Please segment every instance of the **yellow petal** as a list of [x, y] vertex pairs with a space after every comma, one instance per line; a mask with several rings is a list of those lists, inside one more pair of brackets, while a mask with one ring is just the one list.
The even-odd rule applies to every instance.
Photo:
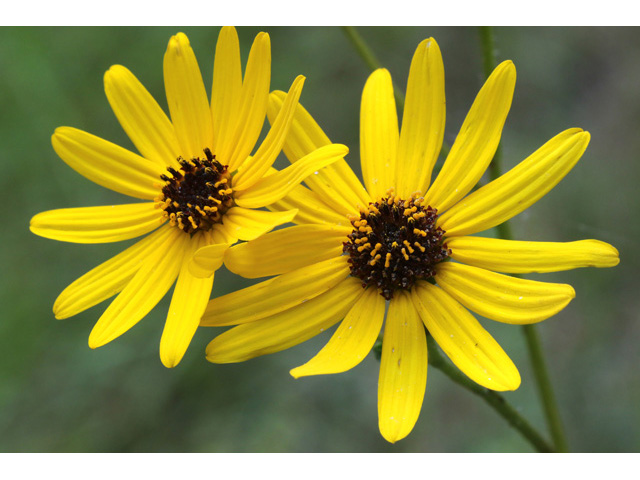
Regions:
[[209, 243], [221, 244], [226, 243], [231, 245], [237, 242], [238, 238], [230, 234], [224, 226], [220, 223], [216, 223], [210, 231]]
[[511, 324], [529, 324], [542, 321], [559, 312], [575, 297], [575, 292], [571, 285], [542, 282], [512, 277], [476, 267], [450, 262], [443, 262], [436, 267], [436, 281], [440, 287], [466, 307], [487, 318]]
[[93, 182], [117, 192], [137, 198], [151, 200], [155, 198], [159, 192], [158, 188], [154, 185], [160, 183], [160, 176], [167, 171], [157, 164], [112, 143], [83, 131], [68, 127], [58, 127], [52, 137], [52, 145], [59, 157], [72, 168]]
[[207, 347], [206, 352], [207, 360], [214, 363], [231, 363], [244, 361], [262, 355], [280, 351], [298, 344], [326, 330], [342, 319], [364, 291], [359, 282], [349, 276], [329, 291], [293, 308], [285, 310], [256, 322], [237, 326], [216, 337]]
[[191, 253], [195, 251], [197, 247], [205, 245], [205, 236], [201, 233], [196, 235], [190, 240], [190, 245], [186, 252], [173, 294], [167, 317], [160, 342], [160, 358], [165, 367], [173, 368], [181, 361], [194, 335], [199, 324], [200, 318], [208, 302], [215, 277], [212, 275], [207, 278], [197, 278], [191, 274], [189, 266]]
[[244, 240], [252, 240], [270, 231], [277, 226], [292, 221], [298, 211], [292, 210], [281, 212], [272, 212], [248, 209], [240, 207], [232, 207], [224, 216], [223, 225], [230, 236]]
[[104, 80], [105, 92], [111, 106], [122, 127], [137, 148], [144, 157], [164, 167], [171, 165], [178, 165], [176, 160], [180, 154], [180, 150], [173, 126], [168, 118], [161, 108], [151, 95], [133, 74], [125, 67], [118, 65], [114, 65], [105, 73]]
[[170, 113], [182, 154], [185, 159], [203, 156], [203, 149], [212, 147], [213, 135], [211, 112], [208, 99], [197, 60], [186, 35], [181, 32], [170, 38], [164, 59], [164, 74], [166, 95]]
[[458, 368], [475, 382], [489, 389], [501, 391], [518, 389], [521, 380], [517, 368], [495, 340], [467, 310], [442, 289], [426, 282], [418, 282], [412, 290], [413, 302], [429, 332], [445, 353]]
[[332, 288], [343, 279], [349, 275], [349, 267], [344, 257], [339, 257], [305, 267], [232, 293], [212, 299], [209, 303], [201, 321], [201, 326], [221, 326], [253, 322], [304, 303]]
[[225, 265], [231, 271], [246, 278], [255, 278], [273, 276], [295, 270], [302, 267], [340, 256], [343, 248], [342, 244], [351, 230], [343, 227], [319, 225], [300, 225], [274, 231], [249, 242], [239, 244], [228, 250], [225, 256]]
[[248, 190], [238, 191], [234, 196], [237, 205], [248, 208], [259, 208], [273, 203], [281, 199], [303, 180], [328, 165], [343, 158], [348, 152], [348, 147], [338, 144], [331, 144], [318, 149], [281, 171], [264, 177], [251, 186]]
[[430, 182], [432, 170], [441, 149], [445, 127], [445, 103], [444, 68], [439, 46], [432, 37], [421, 42], [417, 48], [412, 61], [407, 86], [405, 105], [398, 147], [397, 174], [397, 194], [404, 198], [409, 198], [414, 191], [425, 192]]
[[318, 354], [305, 364], [292, 370], [291, 375], [296, 378], [312, 375], [338, 373], [346, 371], [358, 365], [372, 349], [381, 329], [385, 312], [385, 300], [376, 290], [369, 288], [363, 294], [349, 311], [327, 344]]
[[372, 198], [378, 199], [384, 195], [389, 188], [396, 188], [396, 158], [399, 134], [396, 108], [391, 77], [387, 69], [378, 69], [370, 75], [365, 85], [362, 96], [360, 118], [360, 151], [362, 172], [365, 185]]
[[346, 215], [339, 214], [331, 207], [322, 200], [324, 199], [314, 192], [301, 185], [297, 185], [283, 198], [268, 206], [268, 210], [280, 212], [287, 210], [297, 209], [298, 212], [293, 221], [299, 224], [328, 224], [344, 226], [351, 225]]
[[384, 333], [378, 390], [378, 412], [380, 432], [387, 441], [393, 443], [407, 436], [413, 428], [419, 416], [426, 388], [428, 360], [426, 338], [424, 327], [407, 291], [396, 291], [390, 303]]
[[[322, 169], [315, 176], [306, 178], [305, 183], [337, 212], [343, 215], [347, 213], [357, 213], [359, 205], [367, 206], [371, 199], [359, 180], [345, 160], [340, 160]], [[293, 121], [283, 147], [283, 151], [291, 163], [296, 162], [316, 149], [332, 143], [317, 123], [302, 105], [298, 103]], [[272, 124], [282, 107], [286, 94], [281, 91], [275, 91], [270, 94], [267, 115]]]
[[111, 297], [121, 291], [149, 256], [153, 254], [166, 240], [173, 228], [167, 225], [162, 227], [117, 255], [86, 273], [63, 290], [54, 303], [53, 311], [57, 319], [63, 319], [73, 316]]
[[260, 146], [254, 155], [246, 160], [240, 167], [239, 171], [233, 178], [233, 182], [234, 190], [243, 190], [249, 188], [262, 178], [271, 167], [280, 153], [294, 115], [296, 106], [301, 93], [305, 78], [299, 75], [294, 81], [285, 99], [283, 107], [271, 128]]
[[227, 135], [219, 140], [220, 155], [218, 156], [224, 164], [228, 164], [230, 171], [234, 172], [251, 153], [262, 130], [264, 124], [270, 83], [271, 65], [270, 39], [268, 34], [260, 32], [254, 40], [247, 63], [241, 94], [241, 99], [238, 109], [236, 127], [232, 135]]
[[569, 129], [553, 138], [522, 162], [500, 177], [467, 196], [442, 215], [439, 219], [439, 226], [450, 236], [458, 236], [471, 234], [491, 228], [504, 222], [526, 209], [550, 191], [573, 167], [584, 153], [590, 138], [589, 133], [578, 129]]
[[425, 196], [425, 203], [437, 208], [441, 214], [462, 198], [473, 188], [484, 173], [495, 153], [500, 141], [502, 129], [511, 105], [516, 79], [516, 69], [511, 61], [505, 61], [498, 66], [487, 80], [477, 96], [467, 116], [444, 164], [438, 176]]
[[180, 270], [183, 260], [183, 252], [190, 238], [180, 230], [173, 227], [168, 239], [160, 246], [154, 254], [148, 257], [142, 266], [127, 285], [108, 307], [94, 327], [89, 338], [89, 348], [97, 348], [117, 338], [138, 323], [162, 298], [173, 284]]
[[242, 84], [242, 75], [239, 42], [235, 27], [223, 27], [219, 34], [216, 49], [213, 74], [213, 81], [211, 99], [211, 106], [213, 125], [213, 152], [221, 152], [221, 146], [224, 145], [224, 140], [232, 135], [237, 127], [239, 105], [240, 107]]
[[74, 208], [52, 210], [39, 213], [31, 219], [30, 230], [37, 235], [55, 240], [79, 243], [102, 243], [120, 241], [140, 236], [153, 230], [163, 224], [165, 220], [152, 202], [135, 204]]
[[596, 240], [585, 240], [570, 242], [548, 242], [518, 241], [470, 236], [468, 237], [455, 237], [447, 240], [447, 246], [452, 250], [451, 257], [459, 262], [494, 271], [509, 273], [552, 272], [584, 267], [613, 267], [619, 263], [619, 255], [617, 249], [606, 243]]
[[214, 244], [204, 246], [196, 251], [188, 264], [190, 274], [198, 278], [202, 278], [212, 276], [216, 270], [220, 268], [223, 262], [223, 258], [225, 253], [229, 248], [231, 244], [225, 243], [221, 244]]

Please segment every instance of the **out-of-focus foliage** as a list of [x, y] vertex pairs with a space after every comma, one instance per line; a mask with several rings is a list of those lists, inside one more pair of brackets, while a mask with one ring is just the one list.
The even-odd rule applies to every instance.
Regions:
[[[38, 238], [27, 230], [30, 216], [47, 209], [120, 203], [126, 198], [93, 184], [67, 167], [53, 152], [49, 138], [56, 127], [69, 124], [133, 149], [114, 117], [102, 90], [102, 74], [114, 63], [129, 67], [165, 108], [161, 61], [170, 35], [184, 30], [194, 47], [209, 89], [218, 28], [0, 28], [0, 197], [3, 208], [0, 291], [0, 451], [272, 452], [289, 451], [416, 451], [453, 452], [530, 451], [529, 445], [486, 405], [430, 368], [422, 414], [411, 436], [395, 445], [387, 444], [378, 433], [376, 408], [378, 363], [372, 353], [360, 366], [344, 374], [294, 380], [287, 371], [309, 360], [330, 336], [329, 332], [288, 351], [235, 365], [212, 365], [204, 359], [204, 346], [219, 330], [201, 328], [183, 362], [175, 370], [164, 369], [158, 358], [158, 345], [168, 305], [166, 300], [128, 334], [94, 352], [87, 347], [88, 333], [106, 306], [106, 302], [66, 321], [55, 321], [51, 309], [57, 294], [74, 279], [124, 248], [123, 244], [73, 245]], [[575, 125], [591, 131], [592, 141], [579, 165], [551, 193], [512, 222], [517, 239], [556, 241], [598, 238], [619, 248], [622, 263], [614, 269], [588, 269], [529, 277], [573, 284], [578, 297], [562, 312], [539, 327], [569, 442], [574, 451], [638, 451], [640, 447], [640, 393], [638, 344], [640, 340], [638, 264], [640, 151], [640, 29], [627, 28], [497, 28], [498, 60], [513, 59], [518, 70], [518, 83], [502, 142], [505, 168], [513, 166], [553, 135]], [[255, 33], [263, 29], [272, 35], [272, 89], [287, 89], [298, 73], [307, 77], [301, 100], [334, 141], [349, 145], [351, 164], [358, 168], [358, 121], [361, 90], [369, 73], [339, 28], [238, 28], [244, 61]], [[359, 29], [398, 84], [404, 88], [413, 51], [420, 40], [433, 35], [442, 49], [446, 72], [447, 116], [446, 140], [451, 144], [483, 79], [477, 29], [467, 28], [375, 28]], [[523, 379], [521, 389], [504, 396], [541, 431], [545, 428], [520, 328], [482, 321], [519, 366]], [[250, 283], [224, 272], [217, 275], [214, 296]]]

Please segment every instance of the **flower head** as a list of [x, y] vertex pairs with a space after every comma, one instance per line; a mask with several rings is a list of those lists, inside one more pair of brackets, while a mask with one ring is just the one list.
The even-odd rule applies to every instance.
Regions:
[[[445, 120], [444, 70], [439, 47], [433, 38], [419, 44], [411, 64], [401, 131], [399, 130], [391, 78], [385, 68], [373, 72], [364, 86], [361, 108], [360, 147], [364, 187], [342, 159], [305, 181], [308, 187], [299, 186], [271, 207], [276, 211], [298, 208], [294, 221], [299, 225], [267, 234], [257, 240], [235, 246], [224, 255], [228, 269], [247, 277], [279, 276], [209, 302], [201, 325], [238, 325], [215, 338], [207, 348], [207, 359], [217, 363], [237, 362], [293, 346], [342, 321], [325, 347], [307, 363], [290, 371], [294, 377], [343, 372], [357, 365], [370, 351], [384, 326], [378, 397], [379, 426], [383, 437], [392, 443], [405, 437], [413, 428], [421, 408], [427, 380], [427, 335], [431, 335], [454, 364], [475, 382], [493, 390], [516, 390], [521, 377], [511, 359], [468, 310], [493, 320], [515, 324], [539, 323], [563, 309], [576, 294], [571, 286], [516, 278], [502, 273], [549, 272], [589, 266], [608, 267], [618, 264], [618, 251], [610, 245], [596, 240], [561, 243], [511, 241], [470, 235], [495, 227], [526, 209], [553, 188], [574, 166], [588, 146], [589, 133], [571, 128], [554, 137], [509, 172], [472, 192], [496, 152], [515, 86], [515, 67], [509, 60], [499, 65], [479, 92], [437, 177], [431, 182], [432, 172], [442, 145]], [[313, 149], [331, 142], [303, 107], [298, 106], [290, 134], [283, 149], [293, 164]], [[284, 92], [273, 92], [270, 98], [268, 117], [274, 118], [284, 105]]]
[[[270, 39], [266, 33], [260, 33], [253, 43], [243, 79], [237, 33], [233, 27], [225, 27], [220, 32], [216, 50], [211, 97], [209, 101], [196, 58], [186, 35], [179, 33], [170, 39], [164, 58], [164, 77], [170, 120], [149, 93], [129, 70], [119, 65], [111, 67], [104, 77], [106, 95], [119, 122], [141, 154], [136, 154], [86, 132], [68, 127], [57, 128], [51, 140], [56, 153], [71, 167], [99, 185], [144, 201], [133, 204], [53, 210], [34, 215], [30, 229], [37, 235], [57, 240], [81, 243], [115, 242], [149, 234], [126, 250], [80, 277], [62, 292], [54, 304], [55, 318], [67, 318], [118, 294], [97, 322], [89, 338], [90, 347], [95, 348], [110, 342], [131, 328], [147, 314], [176, 282], [160, 345], [160, 357], [165, 366], [172, 367], [180, 362], [194, 334], [211, 292], [215, 270], [221, 265], [223, 252], [239, 239], [250, 240], [293, 218], [297, 210], [271, 212], [258, 209], [280, 199], [306, 176], [345, 155], [348, 150], [342, 145], [332, 145], [314, 151], [299, 163], [277, 172], [271, 168], [288, 133], [305, 77], [296, 78], [272, 127], [258, 148], [254, 149], [264, 123], [268, 102], [270, 78]], [[204, 250], [197, 263], [191, 259], [197, 249]]]

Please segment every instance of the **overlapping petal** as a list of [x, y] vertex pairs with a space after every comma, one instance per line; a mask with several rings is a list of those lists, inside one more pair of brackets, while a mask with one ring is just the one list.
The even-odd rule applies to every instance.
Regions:
[[469, 112], [438, 176], [425, 196], [426, 203], [438, 209], [440, 213], [444, 212], [467, 194], [481, 178], [496, 152], [501, 136], [502, 129], [511, 105], [516, 79], [516, 69], [511, 61], [505, 61], [498, 66], [487, 80], [477, 96]]
[[515, 390], [520, 384], [521, 379], [517, 368], [495, 340], [467, 310], [442, 289], [426, 282], [418, 282], [411, 292], [413, 302], [428, 331], [452, 362], [470, 378], [477, 383], [487, 388], [500, 391]]
[[331, 144], [319, 148], [283, 170], [266, 176], [254, 184], [247, 190], [239, 191], [234, 195], [237, 205], [248, 208], [259, 208], [274, 203], [285, 196], [305, 178], [324, 167], [341, 159], [348, 153], [348, 147], [338, 144]]
[[197, 248], [204, 245], [207, 237], [201, 232], [194, 236], [188, 244], [174, 291], [160, 342], [160, 358], [165, 367], [173, 368], [181, 361], [194, 335], [199, 324], [200, 318], [208, 302], [214, 279], [213, 275], [204, 278], [196, 277], [190, 272], [189, 257]]
[[518, 241], [472, 236], [467, 237], [454, 237], [447, 240], [447, 245], [452, 250], [451, 257], [459, 262], [494, 271], [508, 273], [552, 272], [584, 267], [613, 267], [619, 263], [619, 253], [612, 245], [594, 239], [569, 242], [550, 242]]
[[367, 289], [349, 311], [329, 341], [319, 353], [305, 364], [292, 370], [290, 374], [296, 378], [304, 376], [344, 372], [358, 365], [370, 351], [373, 347], [382, 327], [385, 311], [385, 299], [374, 289]]
[[114, 113], [123, 128], [140, 153], [146, 158], [153, 161], [162, 167], [177, 165], [177, 159], [180, 155], [180, 149], [172, 123], [152, 96], [133, 74], [125, 67], [118, 65], [114, 65], [105, 73], [104, 80], [105, 93]]
[[396, 157], [399, 137], [397, 113], [391, 77], [387, 69], [378, 69], [370, 75], [363, 90], [360, 117], [360, 151], [362, 171], [365, 186], [372, 197], [376, 199], [384, 195], [389, 188], [396, 188]]
[[504, 222], [523, 211], [546, 194], [573, 168], [584, 152], [589, 142], [590, 134], [577, 128], [564, 131], [550, 140], [525, 160], [500, 177], [470, 194], [444, 213], [439, 219], [439, 226], [450, 236], [458, 236], [471, 234], [491, 228]]
[[213, 131], [211, 113], [208, 98], [196, 58], [186, 35], [181, 32], [170, 38], [164, 59], [164, 77], [167, 100], [172, 121], [181, 150], [181, 155], [186, 159], [203, 156], [203, 149], [211, 147], [213, 139]]
[[292, 210], [280, 212], [273, 212], [248, 209], [240, 207], [233, 207], [224, 215], [224, 222], [222, 226], [229, 236], [247, 241], [252, 240], [270, 231], [277, 226], [292, 221], [297, 213], [297, 210]]
[[337, 257], [290, 272], [284, 274], [280, 276], [223, 296], [212, 299], [209, 303], [201, 321], [202, 326], [219, 326], [239, 324], [253, 322], [278, 313], [298, 305], [302, 304], [334, 287], [349, 274], [349, 267], [344, 257]]
[[[359, 205], [366, 206], [371, 200], [368, 193], [345, 160], [339, 160], [331, 165], [324, 168], [312, 177], [307, 178], [305, 182], [315, 194], [320, 195], [327, 204], [332, 206], [335, 211], [342, 215], [349, 213], [356, 213]], [[292, 164], [320, 147], [331, 144], [330, 140], [314, 119], [302, 105], [298, 103], [290, 129], [283, 147], [283, 151]], [[286, 94], [281, 91], [275, 91], [270, 94], [267, 115], [272, 125], [282, 107]]]
[[167, 225], [147, 236], [122, 252], [96, 267], [77, 279], [62, 291], [54, 303], [53, 310], [57, 319], [63, 319], [73, 316], [111, 297], [121, 291], [149, 256], [153, 254], [166, 240], [172, 229]]
[[334, 288], [306, 302], [256, 322], [240, 325], [225, 332], [210, 342], [206, 350], [207, 360], [216, 363], [230, 363], [244, 361], [262, 355], [280, 351], [298, 344], [326, 330], [342, 319], [364, 291], [358, 281], [350, 277], [344, 279]]
[[113, 340], [127, 331], [140, 321], [163, 297], [175, 281], [183, 262], [183, 253], [190, 238], [177, 228], [172, 228], [169, 236], [145, 262], [126, 286], [108, 307], [94, 327], [89, 338], [89, 346], [95, 349]]
[[387, 441], [393, 443], [407, 436], [413, 428], [419, 416], [424, 397], [427, 378], [427, 347], [424, 327], [408, 292], [402, 290], [395, 293], [390, 303], [384, 333], [378, 390], [378, 412], [380, 432]]
[[242, 163], [237, 173], [233, 178], [235, 190], [244, 190], [250, 187], [260, 180], [269, 170], [275, 161], [282, 149], [287, 134], [295, 112], [295, 108], [299, 99], [305, 79], [303, 76], [298, 76], [294, 81], [287, 95], [282, 108], [268, 133], [260, 146], [253, 156], [248, 160]]
[[337, 213], [333, 208], [323, 201], [325, 199], [312, 191], [301, 185], [296, 185], [286, 196], [279, 200], [268, 206], [269, 210], [280, 212], [294, 209], [299, 210], [293, 221], [298, 224], [331, 224], [343, 226], [351, 225], [346, 215]]
[[225, 264], [229, 270], [246, 278], [255, 278], [273, 276], [288, 272], [312, 264], [340, 256], [342, 252], [342, 243], [351, 230], [347, 228], [330, 225], [315, 225], [301, 225], [275, 231], [262, 236], [252, 241], [239, 244], [228, 250], [225, 256]]
[[222, 266], [224, 255], [231, 245], [227, 243], [215, 243], [215, 244], [204, 246], [196, 251], [193, 255], [188, 265], [189, 270], [191, 275], [199, 278], [210, 277], [218, 269]]
[[480, 268], [451, 262], [445, 262], [438, 265], [436, 279], [440, 287], [466, 307], [487, 318], [511, 324], [529, 324], [542, 321], [559, 312], [575, 297], [575, 291], [570, 285], [535, 281], [508, 276]]
[[52, 210], [39, 213], [31, 219], [30, 230], [37, 235], [55, 240], [79, 243], [102, 243], [120, 241], [134, 238], [149, 232], [163, 224], [166, 220], [152, 202], [145, 203], [90, 207], [72, 208]]
[[153, 200], [158, 194], [158, 190], [154, 185], [159, 183], [159, 176], [166, 172], [159, 164], [146, 159], [112, 143], [88, 133], [71, 127], [58, 127], [52, 137], [52, 146], [60, 158], [72, 168], [93, 182], [117, 192], [140, 199]]
[[438, 157], [442, 145], [445, 127], [445, 101], [444, 68], [441, 54], [438, 44], [432, 37], [419, 43], [413, 57], [407, 85], [405, 105], [399, 141], [396, 167], [397, 173], [397, 194], [404, 198], [409, 198], [414, 191], [425, 192], [430, 182], [432, 169]]

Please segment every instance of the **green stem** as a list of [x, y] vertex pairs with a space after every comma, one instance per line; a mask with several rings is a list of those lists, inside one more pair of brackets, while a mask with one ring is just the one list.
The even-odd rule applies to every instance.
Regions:
[[[429, 364], [445, 373], [451, 380], [482, 398], [515, 428], [540, 452], [549, 452], [554, 451], [534, 428], [511, 407], [501, 395], [478, 385], [463, 374], [454, 366], [440, 355], [436, 345], [432, 338], [428, 335]], [[380, 63], [361, 37], [353, 27], [342, 27], [343, 31], [371, 71], [381, 67]], [[402, 112], [405, 95], [394, 83], [394, 93], [398, 107]], [[381, 341], [374, 346], [377, 358], [380, 359]], [[443, 143], [443, 150], [448, 153], [449, 147]], [[508, 230], [508, 224], [504, 223], [505, 227]]]
[[534, 325], [524, 325], [523, 328], [533, 367], [534, 373], [538, 386], [540, 395], [544, 408], [549, 428], [555, 445], [556, 451], [561, 452], [568, 452], [569, 450], [556, 402], [551, 383], [545, 363], [541, 344], [538, 333]]
[[[567, 452], [568, 446], [563, 429], [545, 361], [539, 336], [534, 325], [524, 325], [523, 330], [540, 396], [549, 428], [554, 442], [556, 451]], [[479, 27], [483, 54], [483, 62], [485, 77], [488, 77], [496, 66], [496, 59], [493, 32], [492, 27]], [[502, 175], [501, 166], [501, 149], [498, 148], [488, 170], [491, 180], [495, 180]], [[503, 239], [513, 240], [512, 230], [508, 220], [497, 227], [498, 236]]]
[[[372, 71], [382, 67], [381, 63], [380, 63], [359, 33], [356, 31], [354, 27], [344, 26], [342, 29], [345, 34], [350, 41], [357, 52], [364, 61], [369, 69]], [[394, 94], [396, 101], [397, 107], [402, 111], [404, 107], [405, 96], [401, 89], [394, 83]]]
[[554, 450], [528, 422], [511, 406], [507, 402], [501, 394], [483, 387], [471, 380], [452, 364], [445, 359], [440, 353], [438, 347], [430, 334], [427, 338], [430, 365], [440, 370], [454, 382], [479, 396], [484, 400], [513, 427], [517, 430], [540, 452], [553, 452]]

